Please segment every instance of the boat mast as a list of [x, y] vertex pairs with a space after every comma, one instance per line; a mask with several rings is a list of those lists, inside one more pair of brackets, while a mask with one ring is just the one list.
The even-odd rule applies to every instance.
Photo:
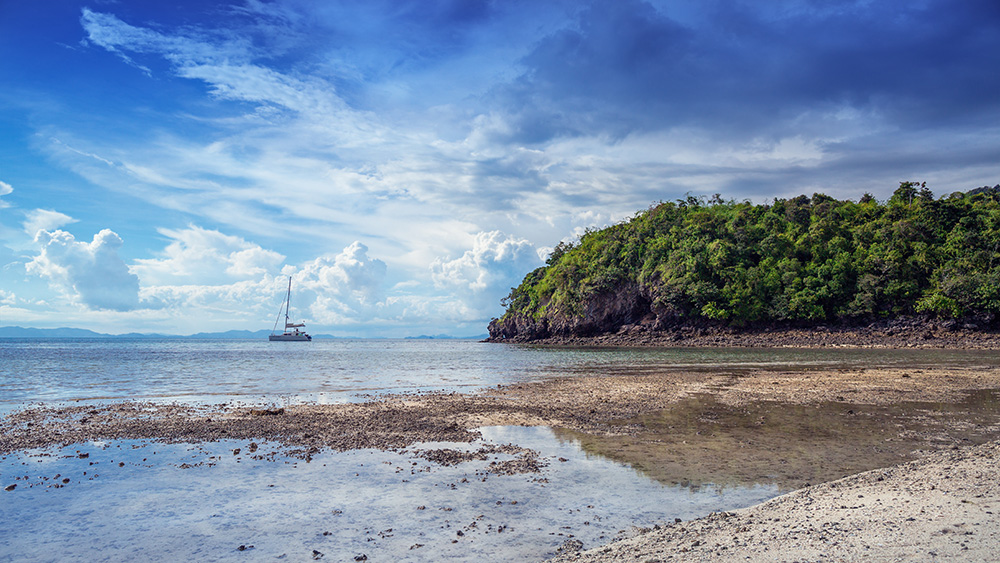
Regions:
[[290, 296], [290, 290], [292, 278], [289, 275], [288, 288], [286, 298], [286, 315], [285, 313], [286, 321], [285, 326], [287, 331], [289, 323]]

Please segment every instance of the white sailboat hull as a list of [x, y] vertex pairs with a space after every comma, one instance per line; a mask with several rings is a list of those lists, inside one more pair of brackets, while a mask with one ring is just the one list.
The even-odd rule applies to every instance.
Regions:
[[302, 333], [298, 334], [273, 334], [269, 335], [269, 341], [311, 341], [312, 339], [310, 335]]

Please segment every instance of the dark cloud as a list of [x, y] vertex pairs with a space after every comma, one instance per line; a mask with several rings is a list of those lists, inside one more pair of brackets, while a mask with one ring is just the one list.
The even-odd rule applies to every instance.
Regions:
[[499, 94], [509, 110], [518, 116], [514, 135], [521, 142], [538, 142], [557, 135], [586, 134], [596, 129], [624, 133], [633, 128], [640, 117], [634, 110], [655, 111], [661, 118], [669, 118], [672, 112], [682, 108], [676, 101], [690, 96], [687, 78], [696, 72], [692, 31], [662, 16], [648, 4], [628, 0], [621, 2], [598, 2], [582, 13], [577, 26], [565, 29], [543, 40], [522, 62], [529, 70], [515, 83]]
[[544, 39], [522, 60], [528, 71], [498, 94], [516, 123], [514, 138], [519, 142], [540, 142], [558, 136], [601, 134], [624, 136], [631, 132], [683, 126], [706, 127], [724, 135], [787, 134], [789, 123], [805, 112], [830, 113], [845, 107], [874, 112], [903, 127], [933, 126], [953, 120], [1000, 116], [1000, 10], [995, 2], [953, 2], [934, 0], [919, 4], [832, 2], [785, 2], [763, 9], [758, 4], [714, 3], [691, 25], [670, 18], [669, 7], [661, 11], [640, 0], [597, 1], [581, 13], [576, 24]]
[[923, 7], [895, 6], [879, 3], [824, 17], [796, 16], [764, 29], [757, 44], [780, 44], [792, 56], [783, 68], [785, 79], [770, 77], [775, 95], [798, 105], [843, 101], [857, 107], [876, 106], [896, 121], [903, 123], [953, 117], [980, 112], [983, 105], [998, 107], [997, 88], [1000, 84], [1000, 75], [992, 71], [1000, 62], [1000, 21], [995, 10], [978, 10], [975, 4], [936, 1]]

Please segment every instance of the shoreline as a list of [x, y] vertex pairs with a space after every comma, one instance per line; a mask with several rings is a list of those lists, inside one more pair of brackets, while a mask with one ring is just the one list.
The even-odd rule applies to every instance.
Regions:
[[1000, 488], [998, 464], [1000, 460], [1000, 440], [982, 445], [929, 454], [920, 460], [855, 474], [841, 479], [800, 489], [747, 508], [714, 514], [688, 522], [678, 522], [641, 529], [635, 536], [585, 551], [564, 550], [549, 563], [603, 563], [629, 561], [741, 562], [800, 561], [995, 561], [1000, 532]]
[[590, 347], [695, 347], [774, 348], [788, 347], [805, 348], [880, 348], [969, 349], [1000, 350], [1000, 332], [973, 324], [952, 322], [935, 322], [922, 319], [897, 319], [859, 326], [823, 325], [805, 327], [773, 326], [738, 328], [702, 323], [656, 330], [645, 324], [624, 325], [612, 332], [602, 332], [588, 335], [574, 334], [550, 334], [540, 338], [530, 334], [504, 338], [490, 337], [483, 342], [549, 346]]
[[[67, 407], [34, 406], [0, 417], [0, 454], [95, 440], [145, 439], [179, 444], [231, 440], [277, 442], [290, 455], [306, 459], [324, 449], [339, 451], [364, 448], [392, 450], [420, 442], [467, 442], [477, 438], [480, 426], [551, 426], [561, 437], [579, 441], [586, 452], [623, 462], [658, 481], [694, 487], [767, 481], [791, 493], [729, 516], [714, 515], [677, 526], [664, 526], [639, 536], [576, 554], [569, 544], [558, 561], [607, 561], [691, 557], [703, 551], [707, 561], [732, 556], [734, 560], [778, 560], [793, 552], [798, 559], [825, 558], [803, 547], [836, 542], [841, 548], [824, 552], [846, 560], [865, 551], [859, 545], [857, 526], [837, 501], [860, 515], [874, 514], [895, 526], [876, 528], [869, 547], [905, 540], [906, 545], [945, 554], [955, 536], [952, 532], [905, 536], [916, 506], [939, 513], [987, 504], [1000, 510], [1000, 492], [987, 484], [1000, 482], [1000, 368], [868, 369], [757, 369], [579, 377], [515, 384], [471, 394], [450, 393], [383, 396], [363, 403], [256, 408], [229, 404], [200, 407], [127, 402]], [[956, 497], [973, 490], [973, 497], [946, 506], [919, 486], [934, 484], [944, 478]], [[462, 454], [443, 447], [427, 455], [437, 463], [462, 463]], [[504, 471], [537, 473], [528, 451]], [[943, 525], [965, 533], [957, 519], [968, 512], [948, 513]], [[980, 528], [999, 523], [992, 515], [975, 513]], [[956, 548], [983, 549], [984, 535]], [[965, 469], [939, 477], [941, 467], [948, 463]], [[878, 500], [846, 503], [851, 494]], [[724, 544], [724, 535], [745, 539]]]

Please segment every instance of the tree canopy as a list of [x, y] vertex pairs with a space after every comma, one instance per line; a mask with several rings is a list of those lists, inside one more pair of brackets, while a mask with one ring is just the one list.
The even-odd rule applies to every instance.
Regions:
[[838, 319], [871, 319], [919, 313], [951, 318], [1000, 312], [1000, 186], [935, 198], [925, 184], [904, 181], [887, 201], [881, 202], [867, 194], [858, 201], [838, 200], [820, 193], [761, 204], [689, 197], [675, 202], [661, 202], [619, 224], [585, 233], [576, 244], [559, 244], [544, 266], [530, 273], [503, 301], [507, 315], [518, 314], [537, 319], [554, 315], [583, 316], [588, 299], [624, 288], [639, 288], [658, 315], [681, 320], [709, 319], [737, 326], [755, 322], [780, 321], [826, 322]]

